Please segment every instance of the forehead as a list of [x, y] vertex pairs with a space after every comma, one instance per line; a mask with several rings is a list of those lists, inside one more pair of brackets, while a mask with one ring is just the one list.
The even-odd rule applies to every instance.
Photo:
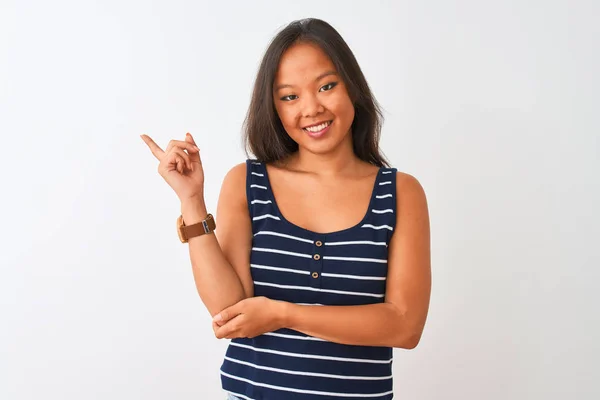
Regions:
[[285, 51], [281, 58], [275, 79], [276, 83], [290, 84], [305, 80], [313, 80], [325, 71], [335, 71], [337, 72], [331, 60], [319, 46], [311, 43], [297, 43]]

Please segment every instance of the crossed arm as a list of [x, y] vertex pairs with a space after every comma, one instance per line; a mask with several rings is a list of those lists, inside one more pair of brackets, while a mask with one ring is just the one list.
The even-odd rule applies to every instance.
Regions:
[[[411, 175], [397, 173], [397, 217], [396, 227], [389, 246], [388, 271], [385, 301], [380, 304], [353, 306], [306, 306], [273, 300], [263, 297], [254, 297], [249, 265], [249, 256], [251, 249], [251, 224], [247, 210], [245, 192], [240, 193], [239, 187], [245, 188], [245, 165], [239, 165], [230, 172], [224, 182], [217, 211], [225, 210], [219, 222], [218, 237], [224, 257], [230, 266], [229, 275], [225, 274], [228, 280], [210, 289], [206, 274], [199, 265], [195, 267], [194, 260], [204, 256], [194, 251], [192, 240], [204, 240], [200, 237], [190, 240], [190, 251], [196, 284], [201, 297], [213, 317], [213, 329], [217, 338], [252, 337], [282, 328], [288, 328], [330, 341], [353, 345], [386, 346], [410, 349], [416, 347], [421, 337], [428, 313], [431, 285], [429, 216], [425, 193], [417, 180]], [[224, 296], [223, 289], [227, 283], [229, 294]], [[182, 206], [185, 220], [186, 207]], [[240, 239], [241, 234], [248, 235]]]

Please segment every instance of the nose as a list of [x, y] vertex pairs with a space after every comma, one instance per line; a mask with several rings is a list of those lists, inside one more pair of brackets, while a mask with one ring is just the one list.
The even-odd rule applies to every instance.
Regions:
[[323, 106], [316, 95], [304, 95], [302, 103], [302, 113], [303, 117], [313, 117], [324, 111], [324, 107]]

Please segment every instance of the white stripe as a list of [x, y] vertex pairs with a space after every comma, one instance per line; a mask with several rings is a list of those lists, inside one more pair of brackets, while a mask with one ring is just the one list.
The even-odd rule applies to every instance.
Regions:
[[252, 162], [252, 164], [257, 165], [261, 165], [261, 163], [259, 162]]
[[330, 374], [312, 372], [298, 371], [289, 370], [270, 367], [262, 366], [225, 356], [224, 358], [229, 361], [240, 364], [245, 365], [258, 369], [276, 372], [293, 375], [309, 376], [340, 379], [347, 380], [385, 380], [392, 379], [393, 375], [380, 377], [376, 376], [372, 377], [366, 376], [349, 376]]
[[384, 393], [367, 394], [341, 393], [320, 391], [308, 390], [297, 389], [257, 382], [244, 378], [233, 376], [221, 371], [221, 374], [231, 379], [242, 381], [257, 386], [278, 390], [299, 393], [319, 395], [325, 395], [337, 397], [346, 397], [344, 398], [353, 397], [367, 398], [372, 397], [379, 397], [393, 393], [393, 391], [384, 392]]
[[237, 397], [241, 399], [248, 400], [255, 400], [251, 398], [241, 394], [235, 392], [229, 391], [224, 391], [227, 393], [235, 397]]
[[377, 195], [376, 197], [377, 199], [381, 199], [389, 197], [393, 197], [393, 195], [391, 194], [386, 194], [384, 195]]
[[326, 242], [325, 245], [333, 246], [344, 245], [367, 244], [372, 245], [388, 246], [386, 242], [361, 241], [346, 241], [344, 242]]
[[264, 214], [266, 215], [256, 216], [258, 217], [253, 217], [253, 221], [261, 220], [264, 219], [269, 218], [277, 220], [280, 220], [280, 218], [276, 216], [274, 216], [270, 214]]
[[253, 172], [250, 174], [255, 175], [260, 177], [264, 177], [264, 174], [256, 173], [257, 172]]
[[251, 204], [268, 204], [273, 202], [270, 200], [253, 200], [252, 199]]
[[280, 285], [271, 283], [255, 281], [254, 284], [260, 286], [264, 286], [275, 287], [283, 289], [291, 289], [311, 291], [319, 292], [324, 293], [329, 293], [351, 295], [362, 296], [379, 298], [383, 298], [385, 295], [381, 294], [367, 293], [359, 292], [355, 292], [336, 290], [324, 289], [309, 287], [300, 286], [284, 285]]
[[349, 279], [368, 280], [386, 280], [386, 277], [365, 276], [355, 275], [336, 274], [328, 273], [321, 273], [322, 276], [327, 277], [345, 278]]
[[302, 340], [313, 341], [317, 341], [326, 342], [325, 340], [318, 338], [309, 336], [305, 336], [293, 335], [276, 333], [270, 332], [269, 332], [262, 334], [268, 336], [280, 337], [289, 339]]
[[393, 213], [393, 209], [386, 209], [382, 210], [372, 209], [372, 212], [377, 214], [392, 213]]
[[255, 251], [267, 252], [283, 254], [306, 258], [312, 258], [312, 256], [310, 255], [299, 253], [285, 251], [281, 250], [253, 247], [252, 250]]
[[328, 256], [324, 256], [323, 259], [333, 260], [350, 261], [368, 262], [383, 263], [387, 263], [388, 261], [384, 259], [363, 258], [353, 257], [346, 257]]
[[260, 348], [235, 342], [231, 341], [230, 346], [240, 347], [252, 350], [258, 352], [273, 354], [292, 357], [299, 358], [317, 359], [324, 360], [334, 361], [351, 362], [359, 363], [380, 364], [387, 364], [391, 363], [393, 359], [382, 360], [368, 359], [351, 358], [328, 356], [313, 354], [295, 353], [269, 349]]
[[304, 242], [309, 243], [315, 243], [311, 240], [305, 239], [302, 238], [276, 232], [268, 231], [259, 231], [253, 236], [260, 235], [271, 235], [276, 236], [283, 237]]
[[392, 181], [387, 181], [379, 183], [380, 186], [387, 185], [392, 183]]
[[309, 275], [311, 274], [307, 271], [296, 270], [288, 268], [277, 267], [269, 266], [255, 264], [251, 264], [249, 265], [253, 268], [259, 269], [272, 270], [284, 272], [296, 273], [297, 274]]
[[383, 174], [390, 174], [394, 171], [385, 171], [383, 172], [381, 173]]
[[380, 229], [384, 229], [384, 228], [389, 230], [391, 231], [394, 229], [390, 226], [386, 225], [376, 226], [369, 224], [365, 224], [361, 226], [363, 227], [361, 228], [370, 228], [378, 230]]
[[306, 306], [323, 306], [323, 304], [315, 303], [294, 303], [294, 304]]
[[253, 188], [258, 188], [266, 190], [267, 188], [267, 187], [259, 185], [253, 184], [252, 183], [250, 187]]

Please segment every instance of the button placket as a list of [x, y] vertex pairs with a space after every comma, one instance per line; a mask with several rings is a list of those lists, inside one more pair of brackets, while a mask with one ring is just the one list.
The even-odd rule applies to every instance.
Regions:
[[323, 252], [324, 248], [322, 238], [315, 238], [313, 244], [313, 248], [312, 259], [310, 263], [310, 287], [321, 288], [321, 277], [323, 257]]

